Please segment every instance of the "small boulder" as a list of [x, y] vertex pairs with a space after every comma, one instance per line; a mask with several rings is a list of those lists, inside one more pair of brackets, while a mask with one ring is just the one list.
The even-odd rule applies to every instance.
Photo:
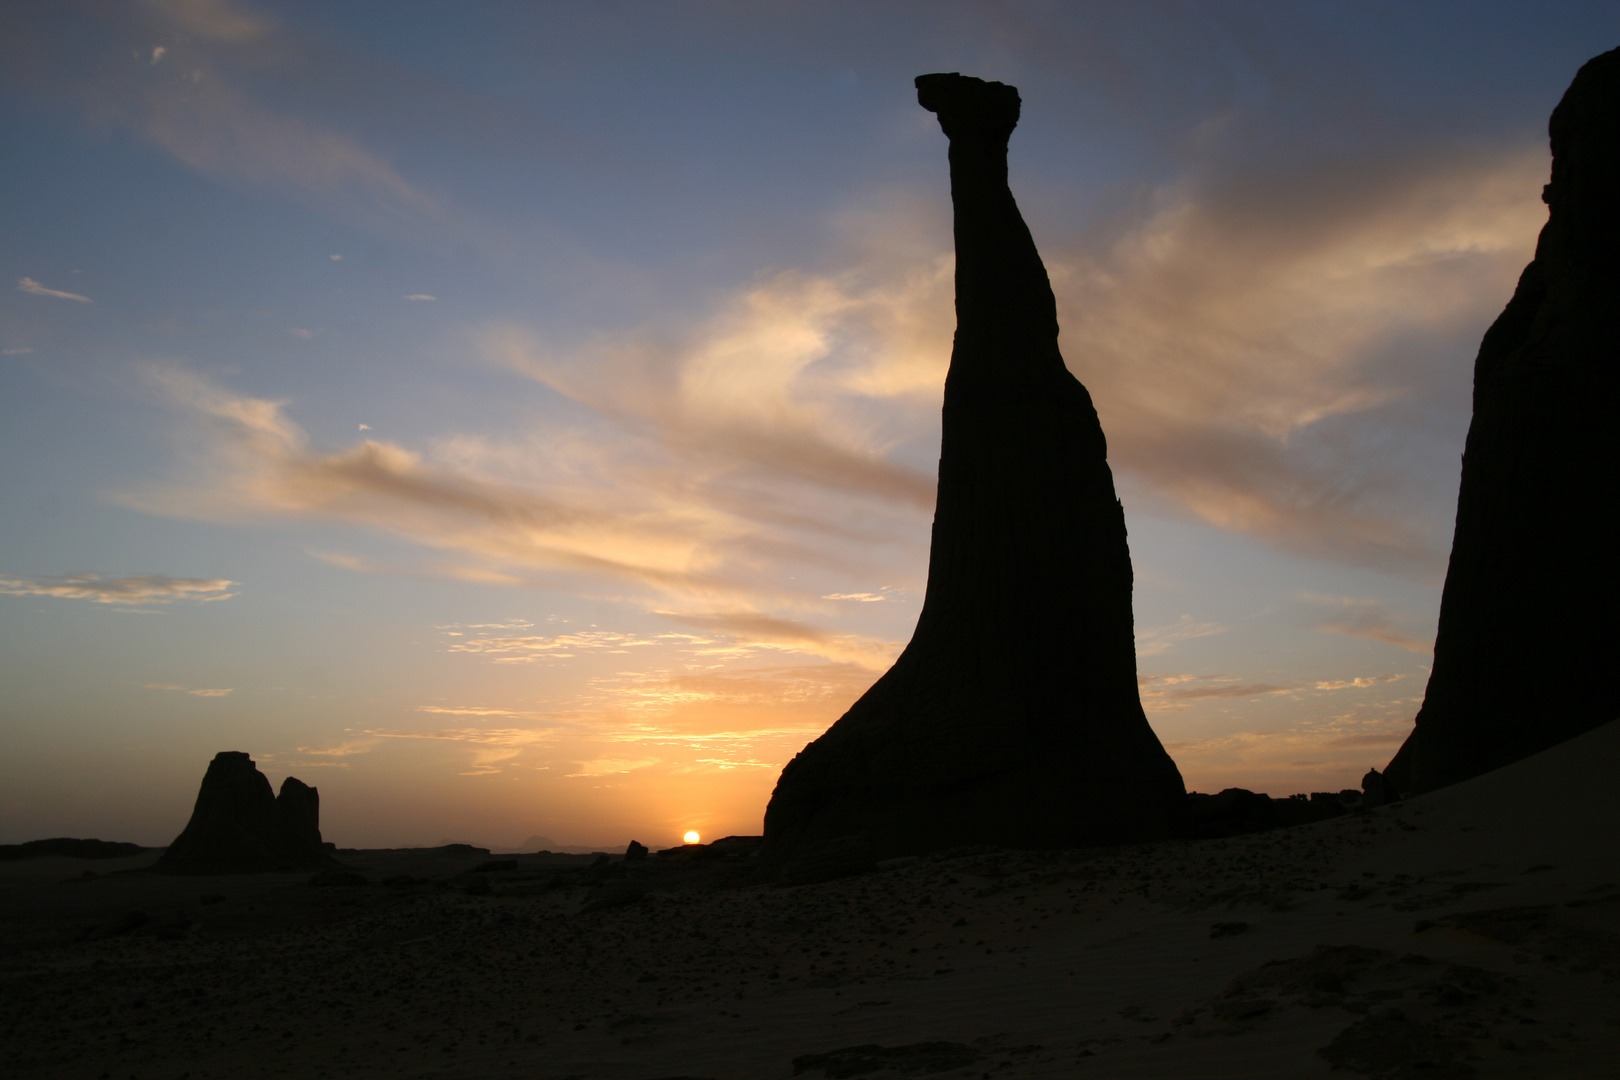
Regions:
[[648, 847], [635, 840], [631, 840], [625, 852], [623, 857], [626, 861], [641, 860], [647, 858], [650, 852]]

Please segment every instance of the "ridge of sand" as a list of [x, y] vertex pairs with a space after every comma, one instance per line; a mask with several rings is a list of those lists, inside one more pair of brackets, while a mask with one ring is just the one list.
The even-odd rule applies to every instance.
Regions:
[[889, 862], [875, 873], [789, 889], [748, 883], [747, 860], [659, 858], [591, 870], [589, 856], [519, 857], [516, 869], [469, 873], [483, 858], [396, 852], [345, 853], [373, 882], [362, 888], [312, 888], [305, 874], [176, 879], [137, 873], [77, 877], [89, 863], [63, 859], [54, 878], [0, 873], [4, 933], [0, 964], [0, 1070], [15, 1077], [598, 1077], [630, 1080], [861, 1077], [1316, 1077], [1415, 1077], [1609, 1077], [1620, 1048], [1620, 804], [1609, 791], [1620, 764], [1620, 723], [1612, 723], [1516, 765], [1373, 813], [1238, 838], [1047, 853], [979, 849]]

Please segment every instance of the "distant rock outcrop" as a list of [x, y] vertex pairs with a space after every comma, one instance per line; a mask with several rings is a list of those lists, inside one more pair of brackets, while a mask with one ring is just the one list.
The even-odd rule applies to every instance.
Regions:
[[1620, 565], [1616, 497], [1620, 465], [1620, 142], [1620, 54], [1617, 48], [1584, 64], [1551, 117], [1552, 178], [1542, 192], [1550, 217], [1509, 304], [1485, 335], [1474, 368], [1473, 419], [1466, 441], [1453, 547], [1442, 599], [1434, 663], [1415, 729], [1383, 774], [1385, 791], [1394, 796], [1431, 791], [1521, 759], [1620, 716], [1608, 689], [1620, 650]]
[[14, 844], [0, 845], [0, 861], [11, 861], [52, 856], [63, 856], [81, 859], [105, 859], [122, 858], [140, 854], [147, 849], [132, 843], [103, 841], [98, 839], [52, 838]]
[[877, 859], [975, 842], [1037, 849], [1168, 836], [1182, 828], [1183, 781], [1145, 719], [1137, 689], [1132, 623], [1132, 577], [1123, 512], [1114, 492], [1103, 433], [1087, 390], [1069, 373], [1058, 350], [1055, 302], [1042, 261], [1007, 184], [1007, 146], [1021, 107], [1015, 88], [950, 73], [917, 78], [919, 103], [936, 114], [948, 139], [956, 248], [957, 331], [945, 392], [939, 482], [927, 593], [913, 639], [896, 663], [836, 724], [785, 766], [766, 813], [764, 862], [779, 868], [843, 838], [861, 836]]
[[319, 798], [317, 789], [288, 776], [278, 797], [272, 795], [269, 782], [246, 752], [219, 752], [207, 768], [190, 821], [154, 867], [157, 871], [175, 873], [226, 873], [271, 870], [316, 870], [340, 868], [329, 850], [322, 842], [319, 830]]

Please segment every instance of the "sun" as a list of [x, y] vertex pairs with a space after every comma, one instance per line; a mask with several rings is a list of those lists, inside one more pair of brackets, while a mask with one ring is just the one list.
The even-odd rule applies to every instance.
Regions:
[[695, 844], [700, 842], [701, 838], [699, 832], [692, 830], [685, 833], [683, 839], [686, 844]]

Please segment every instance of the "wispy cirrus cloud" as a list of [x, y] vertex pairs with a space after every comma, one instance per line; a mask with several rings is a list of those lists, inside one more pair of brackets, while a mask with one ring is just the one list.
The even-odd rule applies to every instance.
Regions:
[[[490, 326], [480, 338], [489, 359], [539, 381], [616, 423], [651, 435], [665, 454], [753, 479], [769, 478], [864, 498], [890, 500], [923, 511], [933, 506], [934, 476], [892, 459], [894, 445], [916, 434], [916, 418], [904, 415], [918, 403], [892, 405], [896, 400], [919, 396], [931, 415], [950, 350], [952, 259], [939, 257], [883, 280], [858, 270], [842, 276], [787, 272], [747, 284], [698, 325], [606, 338], [567, 354], [546, 346], [535, 332], [516, 324]], [[936, 422], [929, 414], [921, 420], [925, 430]]]
[[1416, 636], [1402, 626], [1402, 619], [1390, 613], [1377, 599], [1305, 593], [1298, 598], [1319, 613], [1314, 625], [1316, 631], [1363, 638], [1395, 646], [1420, 655], [1431, 655], [1433, 648], [1433, 639]]
[[83, 295], [66, 291], [50, 288], [29, 277], [24, 277], [18, 280], [18, 290], [28, 294], [51, 298], [67, 300], [84, 303], [94, 303], [92, 299]]
[[98, 603], [134, 606], [167, 604], [179, 601], [207, 602], [228, 599], [237, 594], [227, 591], [238, 583], [224, 579], [175, 578], [160, 573], [118, 578], [108, 578], [92, 573], [15, 577], [0, 576], [0, 593], [28, 596], [47, 596], [66, 599], [80, 599]]
[[143, 683], [143, 687], [147, 689], [179, 692], [193, 696], [211, 698], [224, 697], [234, 693], [234, 688], [189, 688], [180, 684], [157, 683]]
[[[364, 736], [381, 740], [420, 740], [461, 745], [466, 750], [468, 766], [461, 774], [474, 776], [495, 775], [505, 771], [517, 757], [534, 748], [555, 744], [559, 733], [557, 728], [499, 728], [467, 727], [421, 732], [367, 729], [362, 732]], [[438, 712], [466, 715], [466, 711], [425, 707], [419, 711]], [[473, 715], [516, 715], [502, 710], [487, 712], [474, 712]]]
[[663, 593], [739, 591], [718, 549], [749, 531], [746, 523], [708, 508], [643, 490], [604, 493], [557, 481], [537, 490], [499, 481], [466, 469], [436, 464], [395, 443], [367, 439], [348, 449], [320, 451], [286, 414], [285, 403], [234, 394], [201, 375], [177, 366], [149, 368], [150, 379], [193, 421], [201, 452], [190, 460], [195, 470], [173, 483], [118, 493], [116, 501], [151, 513], [218, 520], [293, 518], [334, 520], [385, 532], [465, 557], [467, 578], [487, 571], [490, 580], [522, 584], [524, 571], [549, 570], [632, 584]]
[[719, 636], [725, 640], [693, 642], [694, 650], [698, 655], [739, 657], [760, 650], [807, 653], [838, 661], [850, 662], [871, 670], [881, 670], [889, 665], [899, 653], [902, 643], [881, 641], [855, 634], [828, 631], [794, 620], [756, 612], [682, 612], [660, 611], [661, 615], [675, 622]]
[[272, 84], [318, 51], [314, 44], [248, 4], [214, 0], [150, 0], [142, 4], [86, 7], [70, 26], [23, 12], [9, 30], [21, 43], [9, 56], [20, 74], [55, 99], [76, 102], [95, 123], [120, 127], [200, 175], [237, 188], [274, 192], [381, 231], [465, 229], [470, 223], [396, 169], [389, 153], [322, 116], [290, 110]]
[[1193, 701], [1215, 698], [1248, 698], [1291, 693], [1295, 689], [1291, 686], [1268, 683], [1247, 683], [1234, 676], [1216, 674], [1212, 675], [1172, 674], [1153, 676], [1138, 676], [1138, 688], [1144, 709], [1150, 712], [1186, 709]]
[[[571, 659], [581, 651], [599, 651], [611, 654], [628, 654], [633, 648], [657, 645], [656, 639], [609, 631], [589, 630], [575, 633], [549, 635], [486, 635], [469, 636], [450, 644], [447, 651], [484, 654], [501, 663], [529, 663], [546, 659]], [[462, 637], [461, 631], [451, 631], [455, 636]]]
[[660, 764], [662, 759], [654, 758], [600, 758], [579, 763], [575, 771], [565, 774], [569, 778], [584, 778], [620, 775]]
[[334, 746], [326, 747], [312, 747], [300, 746], [296, 749], [299, 754], [321, 758], [330, 757], [343, 758], [371, 752], [378, 744], [378, 738], [347, 739]]
[[1283, 695], [1305, 695], [1355, 689], [1369, 689], [1403, 679], [1402, 673], [1289, 683], [1247, 682], [1237, 676], [1218, 674], [1171, 674], [1138, 677], [1138, 687], [1145, 710], [1162, 712], [1184, 709], [1198, 700], [1226, 698], [1241, 699]]
[[1216, 623], [1195, 621], [1191, 615], [1184, 614], [1174, 623], [1159, 627], [1139, 629], [1135, 632], [1136, 650], [1138, 657], [1145, 657], [1159, 655], [1172, 650], [1183, 641], [1225, 633], [1228, 628]]
[[1548, 165], [1542, 147], [1396, 154], [1375, 169], [1342, 170], [1336, 163], [1270, 173], [1242, 167], [1204, 177], [1195, 170], [1157, 192], [1110, 240], [1050, 255], [1066, 357], [1096, 398], [1115, 467], [1168, 505], [1213, 526], [1316, 557], [1421, 576], [1438, 573], [1445, 539], [1418, 526], [1433, 497], [1412, 484], [1410, 460], [1388, 450], [1422, 426], [1410, 402], [1435, 392], [1437, 351], [1471, 354], [1478, 334], [1504, 303], [1546, 217], [1538, 196]]

